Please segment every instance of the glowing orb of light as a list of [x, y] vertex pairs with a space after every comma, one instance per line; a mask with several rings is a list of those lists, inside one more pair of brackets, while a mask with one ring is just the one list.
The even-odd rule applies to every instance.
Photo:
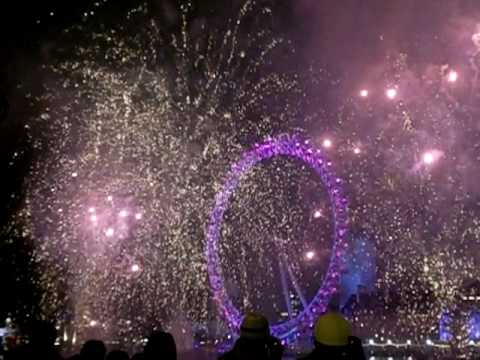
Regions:
[[78, 175], [78, 173], [76, 172], [74, 172], [70, 175], [74, 178], [76, 178]]
[[135, 216], [136, 221], [137, 220], [141, 220], [143, 216], [142, 215], [141, 213], [136, 213]]
[[109, 195], [107, 198], [108, 201], [112, 201], [113, 200], [113, 196]]
[[94, 213], [95, 212], [95, 208], [94, 207], [90, 207], [88, 210], [89, 213]]
[[369, 93], [369, 91], [365, 89], [361, 90], [359, 94], [361, 98], [362, 97], [364, 98], [368, 97]]
[[307, 251], [305, 255], [306, 259], [308, 260], [312, 260], [315, 256], [315, 252], [313, 251]]
[[320, 218], [322, 215], [322, 211], [320, 210], [316, 210], [314, 213], [314, 218]]
[[435, 160], [435, 156], [433, 152], [427, 152], [423, 154], [422, 159], [424, 164], [429, 165], [433, 164]]
[[96, 320], [91, 320], [89, 323], [90, 326], [93, 327], [97, 326], [97, 324], [98, 324]]
[[458, 80], [458, 73], [455, 71], [453, 70], [449, 72], [447, 78], [448, 82], [454, 83], [455, 82]]
[[138, 272], [140, 270], [140, 266], [137, 264], [133, 264], [131, 267], [131, 271], [134, 272]]
[[324, 140], [322, 144], [324, 148], [331, 148], [333, 144], [331, 139], [327, 139], [329, 138], [325, 139]]
[[342, 181], [332, 175], [330, 169], [331, 163], [323, 157], [320, 150], [309, 146], [307, 142], [296, 136], [284, 135], [257, 145], [251, 150], [244, 153], [239, 161], [232, 165], [231, 169], [221, 190], [216, 194], [214, 207], [211, 213], [207, 232], [205, 253], [207, 262], [207, 271], [212, 293], [221, 314], [232, 332], [237, 333], [243, 318], [243, 314], [235, 305], [230, 297], [226, 288], [218, 249], [221, 236], [221, 224], [231, 198], [243, 176], [249, 172], [258, 164], [265, 160], [280, 156], [285, 156], [298, 159], [310, 166], [317, 174], [327, 190], [332, 208], [332, 217], [334, 225], [334, 242], [331, 254], [329, 266], [317, 292], [309, 304], [295, 317], [271, 326], [271, 333], [286, 343], [294, 340], [295, 334], [309, 327], [326, 309], [332, 297], [337, 291], [343, 267], [343, 258], [347, 248], [348, 227], [347, 214], [347, 200], [344, 196], [341, 186]]
[[124, 218], [128, 216], [128, 211], [126, 210], [122, 210], [119, 212], [119, 216], [122, 218]]
[[355, 147], [353, 151], [355, 155], [356, 154], [357, 155], [361, 153], [361, 151], [359, 147]]
[[369, 93], [369, 91], [365, 89], [362, 89], [359, 94], [360, 94], [360, 97], [364, 98], [368, 97]]
[[392, 100], [396, 98], [397, 94], [397, 90], [394, 88], [390, 88], [386, 90], [386, 95], [388, 99]]
[[97, 221], [97, 216], [95, 215], [91, 215], [90, 218], [91, 222], [96, 223]]
[[114, 230], [113, 228], [109, 228], [105, 231], [105, 235], [108, 237], [112, 237], [114, 234]]
[[480, 47], [480, 33], [476, 33], [472, 35], [472, 41], [474, 42], [475, 46]]

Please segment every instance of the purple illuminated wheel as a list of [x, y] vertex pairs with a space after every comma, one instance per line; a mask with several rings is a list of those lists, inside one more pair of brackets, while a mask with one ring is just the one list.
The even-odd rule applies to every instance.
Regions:
[[307, 305], [298, 316], [287, 321], [275, 324], [271, 328], [272, 334], [287, 341], [300, 331], [313, 324], [318, 315], [324, 312], [332, 296], [336, 292], [339, 282], [343, 256], [347, 246], [347, 202], [341, 191], [341, 180], [333, 176], [329, 169], [332, 164], [322, 157], [321, 151], [310, 146], [307, 141], [302, 141], [299, 137], [285, 135], [274, 139], [270, 139], [243, 154], [240, 160], [231, 167], [223, 187], [215, 199], [215, 206], [211, 214], [207, 233], [206, 246], [207, 268], [211, 288], [216, 302], [224, 319], [233, 332], [238, 331], [243, 315], [234, 305], [226, 291], [217, 249], [223, 217], [231, 197], [243, 175], [250, 171], [253, 167], [262, 161], [278, 156], [284, 156], [298, 159], [309, 165], [319, 176], [327, 190], [331, 204], [334, 226], [334, 243], [328, 269], [322, 284], [314, 297]]

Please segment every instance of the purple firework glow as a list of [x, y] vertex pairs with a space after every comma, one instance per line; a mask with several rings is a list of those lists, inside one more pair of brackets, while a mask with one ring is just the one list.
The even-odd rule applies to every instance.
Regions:
[[319, 150], [311, 147], [307, 141], [302, 141], [296, 136], [286, 136], [270, 139], [244, 154], [239, 161], [232, 166], [222, 189], [217, 195], [215, 201], [215, 206], [211, 214], [206, 246], [207, 268], [212, 292], [222, 314], [233, 333], [238, 329], [242, 319], [242, 315], [232, 302], [227, 292], [220, 267], [217, 245], [220, 235], [220, 229], [224, 214], [228, 206], [230, 200], [242, 177], [260, 162], [278, 156], [285, 156], [300, 159], [311, 167], [320, 177], [327, 190], [332, 207], [334, 226], [334, 244], [329, 266], [322, 285], [308, 306], [297, 317], [287, 321], [273, 325], [271, 329], [273, 334], [282, 339], [288, 339], [293, 334], [311, 325], [318, 314], [324, 312], [332, 295], [336, 292], [340, 275], [343, 256], [347, 247], [347, 201], [343, 194], [340, 186], [341, 180], [333, 176], [329, 168], [332, 164], [326, 161]]

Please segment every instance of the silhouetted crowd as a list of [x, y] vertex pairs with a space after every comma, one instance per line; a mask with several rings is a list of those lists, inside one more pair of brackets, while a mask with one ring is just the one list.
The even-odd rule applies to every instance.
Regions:
[[[351, 325], [339, 312], [331, 310], [320, 316], [315, 325], [313, 333], [314, 350], [302, 359], [306, 360], [327, 359], [335, 360], [339, 359], [364, 360], [365, 356], [360, 339], [352, 336]], [[240, 336], [236, 341], [232, 349], [219, 357], [219, 360], [281, 360], [284, 352], [284, 347], [281, 341], [270, 334], [269, 322], [263, 315], [255, 313], [249, 313], [244, 316], [239, 332]], [[5, 360], [63, 360], [55, 345], [57, 334], [54, 326], [49, 323], [39, 321], [34, 324], [30, 331], [28, 344], [13, 349], [5, 354]], [[142, 351], [131, 358], [133, 360], [177, 360], [177, 350], [174, 338], [169, 332], [157, 331], [150, 335]], [[108, 352], [104, 343], [99, 340], [88, 340], [82, 347], [79, 354], [72, 356], [68, 360], [129, 360], [130, 356], [127, 352], [119, 350]]]

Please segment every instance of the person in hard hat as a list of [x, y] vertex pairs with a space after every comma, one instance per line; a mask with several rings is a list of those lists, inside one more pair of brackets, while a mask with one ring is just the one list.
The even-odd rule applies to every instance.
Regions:
[[350, 323], [339, 313], [335, 311], [330, 311], [321, 316], [316, 322], [314, 330], [314, 340], [315, 348], [310, 354], [303, 358], [303, 360], [330, 359], [329, 360], [343, 359], [354, 360], [364, 360], [365, 357], [360, 339], [353, 337]]
[[240, 337], [235, 343], [233, 349], [220, 357], [220, 360], [280, 360], [283, 354], [284, 348], [280, 341], [270, 334], [269, 322], [263, 315], [256, 313], [247, 313], [243, 320], [240, 329]]

